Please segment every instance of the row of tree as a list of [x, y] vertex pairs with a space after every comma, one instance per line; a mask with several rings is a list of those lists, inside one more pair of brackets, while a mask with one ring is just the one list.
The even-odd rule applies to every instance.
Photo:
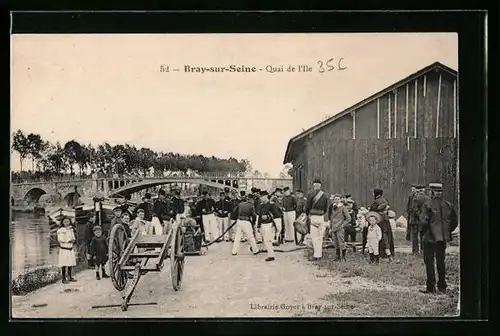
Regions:
[[42, 172], [53, 172], [59, 174], [68, 172], [72, 175], [77, 168], [80, 175], [85, 173], [118, 174], [128, 174], [136, 176], [146, 176], [152, 172], [156, 175], [160, 175], [167, 171], [183, 172], [192, 171], [200, 173], [236, 173], [252, 171], [250, 163], [247, 159], [239, 160], [232, 158], [226, 159], [212, 156], [208, 157], [201, 155], [185, 155], [169, 152], [157, 152], [147, 148], [137, 148], [128, 144], [113, 146], [107, 143], [101, 144], [94, 148], [91, 144], [86, 145], [73, 140], [69, 141], [62, 146], [59, 142], [54, 144], [43, 140], [39, 134], [26, 134], [19, 130], [13, 133], [12, 150], [19, 154], [21, 167], [23, 172], [23, 162], [27, 159], [31, 159], [33, 171]]

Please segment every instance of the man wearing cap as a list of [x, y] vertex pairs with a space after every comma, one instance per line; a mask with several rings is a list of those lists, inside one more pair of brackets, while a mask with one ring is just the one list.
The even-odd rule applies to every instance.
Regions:
[[384, 210], [389, 203], [388, 202], [383, 196], [383, 190], [378, 188], [377, 188], [373, 190], [374, 200], [369, 209], [371, 211], [379, 212]]
[[274, 245], [279, 246], [283, 241], [283, 216], [282, 193], [282, 188], [276, 188], [270, 199], [270, 202], [275, 205], [276, 213], [276, 217], [274, 218], [275, 228], [276, 229], [275, 234], [275, 240]]
[[296, 213], [297, 201], [295, 197], [291, 195], [290, 187], [284, 187], [284, 196], [282, 201], [284, 210], [283, 214], [285, 233], [284, 242], [294, 242], [294, 231], [295, 231], [293, 223], [295, 222], [296, 217]]
[[217, 201], [215, 205], [218, 227], [218, 232], [217, 236], [224, 234], [223, 240], [229, 241], [229, 232], [225, 232], [229, 227], [229, 215], [232, 209], [231, 199], [227, 196], [225, 192], [220, 192], [220, 197], [218, 201]]
[[165, 223], [165, 220], [168, 215], [168, 210], [166, 200], [166, 192], [164, 189], [160, 189], [158, 194], [158, 198], [153, 205], [151, 225], [152, 234], [159, 235], [163, 235], [163, 227]]
[[151, 197], [151, 193], [146, 193], [144, 197], [142, 199], [142, 203], [138, 205], [134, 212], [136, 214], [139, 209], [142, 209], [144, 212], [144, 220], [149, 222], [152, 220], [153, 204]]
[[256, 213], [256, 224], [254, 227], [254, 232], [257, 243], [262, 243], [263, 239], [260, 229], [257, 225], [258, 221], [259, 221], [259, 217], [261, 202], [261, 195], [260, 197], [261, 190], [258, 188], [254, 188], [254, 205]]
[[[232, 225], [236, 222], [238, 218], [238, 214], [237, 212], [238, 206], [241, 202], [242, 201], [241, 197], [238, 196], [234, 190], [233, 189], [232, 196], [232, 210], [230, 214], [230, 225]], [[234, 235], [236, 230], [234, 226], [231, 230], [230, 238], [229, 236], [230, 241], [234, 241]]]
[[232, 250], [232, 255], [237, 255], [242, 236], [246, 237], [250, 244], [252, 253], [256, 256], [259, 252], [253, 232], [252, 223], [254, 223], [256, 218], [255, 207], [254, 209], [253, 201], [250, 197], [246, 196], [238, 205], [237, 210], [237, 217], [236, 230], [235, 237]]
[[430, 183], [429, 186], [431, 197], [429, 201], [424, 206], [421, 228], [423, 235], [423, 253], [427, 276], [426, 289], [421, 291], [424, 293], [433, 293], [436, 291], [435, 287], [436, 283], [434, 266], [436, 262], [438, 276], [437, 289], [439, 293], [445, 293], [447, 286], [445, 279], [445, 252], [447, 242], [452, 241], [451, 233], [455, 230], [458, 225], [458, 220], [456, 212], [453, 205], [449, 202], [443, 199], [442, 194], [443, 189], [441, 183]]
[[321, 190], [321, 182], [319, 179], [315, 179], [313, 183], [313, 191], [308, 195], [305, 210], [310, 219], [310, 231], [314, 252], [313, 257], [316, 261], [322, 257], [322, 250], [323, 238], [326, 227], [324, 216], [328, 209], [328, 198], [323, 190]]
[[422, 241], [422, 236], [420, 231], [420, 227], [422, 223], [423, 208], [424, 204], [429, 201], [429, 197], [425, 193], [425, 185], [414, 185], [412, 190], [414, 190], [409, 199], [409, 203], [407, 207], [408, 220], [407, 235], [406, 239], [412, 241], [412, 250], [413, 254], [417, 254], [423, 250]]
[[328, 219], [330, 223], [330, 229], [331, 233], [336, 249], [336, 257], [334, 261], [345, 260], [346, 254], [346, 244], [344, 238], [344, 230], [349, 224], [351, 220], [351, 217], [347, 208], [346, 208], [341, 200], [341, 196], [337, 194], [333, 196], [333, 200], [332, 204], [328, 208]]
[[172, 203], [172, 207], [173, 213], [175, 216], [175, 221], [180, 224], [182, 214], [184, 214], [185, 210], [185, 203], [183, 199], [181, 198], [179, 189], [175, 189], [173, 192]]
[[274, 215], [276, 212], [275, 205], [271, 203], [270, 204], [268, 191], [260, 191], [260, 198], [261, 202], [259, 211], [258, 216], [259, 220], [257, 224], [258, 228], [262, 234], [262, 239], [267, 252], [267, 256], [266, 261], [271, 261], [275, 260], [274, 256], [273, 239], [274, 234], [273, 231], [273, 223]]
[[202, 199], [198, 202], [197, 207], [197, 212], [202, 214], [202, 223], [204, 228], [205, 238], [206, 242], [210, 242], [218, 237], [217, 232], [217, 223], [216, 218], [214, 213], [215, 209], [215, 203], [213, 199], [208, 196], [208, 191], [203, 189], [202, 195]]
[[[296, 190], [295, 194], [296, 202], [296, 216], [298, 219], [300, 215], [305, 212], [305, 207], [307, 199], [305, 198], [302, 190]], [[299, 232], [294, 228], [294, 236], [295, 244], [299, 246], [303, 246], [304, 244], [304, 240], [306, 235], [304, 235]]]

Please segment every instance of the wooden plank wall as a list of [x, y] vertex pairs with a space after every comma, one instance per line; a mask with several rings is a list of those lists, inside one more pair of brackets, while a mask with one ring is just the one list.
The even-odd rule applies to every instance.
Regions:
[[319, 141], [311, 142], [308, 149], [307, 174], [307, 189], [310, 189], [313, 178], [322, 178], [326, 193], [350, 193], [360, 206], [368, 206], [372, 200], [372, 193], [374, 188], [382, 188], [393, 209], [399, 214], [404, 213], [410, 187], [412, 183], [427, 184], [434, 181], [441, 181], [445, 188], [444, 197], [456, 204], [458, 187], [456, 180], [456, 149], [457, 143], [455, 138], [399, 138], [395, 139], [330, 139], [328, 145]]

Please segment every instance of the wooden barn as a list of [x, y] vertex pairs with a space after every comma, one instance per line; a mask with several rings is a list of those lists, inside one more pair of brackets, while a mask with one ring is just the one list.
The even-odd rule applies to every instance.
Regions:
[[437, 62], [426, 67], [301, 133], [290, 140], [287, 147], [284, 163], [293, 163], [293, 181], [294, 189], [310, 190], [313, 178], [321, 178], [326, 193], [350, 193], [361, 207], [371, 204], [373, 188], [381, 188], [398, 216], [404, 212], [411, 184], [427, 184], [434, 181], [442, 181], [444, 188], [444, 197], [458, 205], [458, 152], [457, 71]]

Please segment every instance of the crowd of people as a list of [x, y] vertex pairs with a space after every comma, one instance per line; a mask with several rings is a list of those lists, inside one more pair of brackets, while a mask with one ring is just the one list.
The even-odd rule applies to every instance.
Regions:
[[[227, 187], [215, 198], [204, 189], [199, 197], [183, 199], [179, 189], [168, 191], [160, 188], [157, 199], [153, 200], [150, 193], [146, 193], [139, 205], [131, 207], [126, 203], [114, 209], [114, 217], [109, 224], [98, 225], [94, 213], [87, 224], [85, 238], [89, 263], [94, 264], [97, 279], [109, 277], [103, 268], [107, 261], [109, 234], [114, 225], [121, 223], [125, 229], [127, 236], [131, 237], [137, 229], [144, 235], [164, 234], [174, 222], [196, 228], [206, 245], [224, 242], [232, 243], [231, 255], [237, 255], [242, 242], [248, 242], [252, 253], [268, 252], [265, 261], [275, 261], [274, 247], [284, 244], [305, 245], [305, 237], [310, 234], [314, 260], [322, 259], [325, 240], [333, 243], [336, 250], [335, 261], [345, 261], [349, 243], [355, 253], [358, 231], [362, 235], [361, 252], [369, 254], [368, 263], [379, 264], [380, 258], [386, 258], [390, 263], [395, 253], [393, 232], [395, 228], [395, 214], [380, 188], [373, 191], [373, 203], [368, 207], [359, 207], [350, 195], [328, 194], [322, 189], [321, 180], [315, 179], [311, 191], [306, 197], [301, 190], [291, 191], [289, 187], [277, 188], [272, 192], [253, 187], [250, 193], [231, 191]], [[446, 245], [451, 239], [451, 233], [458, 225], [457, 216], [452, 204], [442, 198], [442, 184], [430, 183], [428, 192], [423, 185], [413, 185], [405, 213], [408, 220], [407, 239], [412, 241], [413, 254], [423, 252], [427, 275], [427, 285], [424, 293], [434, 293], [436, 285], [434, 267], [436, 261], [438, 273], [437, 291], [446, 291], [444, 262]], [[71, 275], [71, 267], [76, 264], [67, 249], [76, 240], [70, 231], [71, 222], [70, 218], [63, 218], [61, 227], [58, 231], [58, 239], [61, 247], [59, 259], [63, 274], [63, 282], [76, 281]], [[304, 230], [299, 230], [301, 220], [308, 227]], [[263, 243], [263, 249], [258, 248]]]

